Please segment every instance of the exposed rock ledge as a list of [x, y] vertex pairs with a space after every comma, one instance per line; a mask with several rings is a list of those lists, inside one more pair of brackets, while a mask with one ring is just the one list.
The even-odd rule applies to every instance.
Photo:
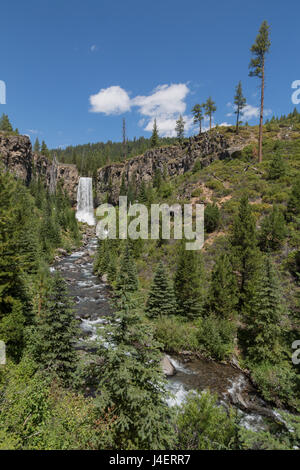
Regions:
[[225, 136], [216, 130], [211, 132], [207, 132], [189, 139], [181, 145], [157, 148], [146, 151], [144, 154], [119, 163], [111, 164], [99, 169], [97, 175], [97, 194], [101, 202], [108, 193], [110, 201], [114, 204], [117, 203], [122, 180], [123, 176], [126, 183], [133, 181], [138, 188], [142, 181], [148, 182], [153, 178], [156, 170], [159, 169], [163, 175], [165, 171], [169, 176], [180, 175], [192, 169], [197, 159], [199, 159], [202, 167], [206, 167], [215, 160], [229, 158], [237, 151], [237, 148], [231, 149], [229, 142]]
[[79, 179], [79, 175], [75, 165], [63, 164], [56, 161], [53, 162], [44, 156], [39, 154], [33, 153], [32, 149], [31, 142], [28, 136], [20, 135], [10, 135], [0, 132], [0, 160], [8, 170], [20, 178], [27, 184], [35, 177], [39, 177], [43, 178], [47, 186], [56, 185], [57, 181], [61, 182], [63, 187], [67, 192], [71, 200], [72, 204], [76, 204], [77, 194], [77, 188]]

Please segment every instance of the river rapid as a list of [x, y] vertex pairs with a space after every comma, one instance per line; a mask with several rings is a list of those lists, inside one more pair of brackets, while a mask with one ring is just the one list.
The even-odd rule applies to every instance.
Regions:
[[[220, 404], [226, 406], [230, 404], [236, 407], [241, 417], [241, 422], [246, 428], [256, 430], [265, 428], [264, 417], [275, 419], [276, 413], [261, 399], [245, 374], [232, 366], [202, 359], [196, 359], [168, 356], [176, 370], [176, 374], [168, 379], [168, 388], [170, 395], [167, 403], [171, 406], [183, 404], [189, 391], [196, 391], [200, 392], [208, 389], [213, 392], [218, 394]], [[80, 324], [81, 334], [78, 349], [92, 349], [93, 340], [101, 338], [101, 330], [112, 314], [109, 302], [109, 291], [108, 286], [93, 274], [93, 259], [97, 246], [97, 239], [94, 235], [86, 237], [81, 249], [56, 261], [51, 270], [59, 270], [68, 283], [70, 295], [75, 301], [75, 314]]]

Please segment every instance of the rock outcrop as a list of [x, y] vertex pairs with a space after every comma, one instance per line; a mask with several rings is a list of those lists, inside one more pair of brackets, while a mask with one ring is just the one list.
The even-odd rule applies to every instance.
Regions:
[[26, 136], [8, 135], [4, 133], [0, 132], [0, 162], [3, 161], [4, 167], [21, 179], [28, 185], [33, 178], [42, 178], [50, 189], [54, 191], [58, 181], [60, 181], [64, 190], [67, 192], [73, 205], [77, 202], [77, 189], [79, 178], [79, 174], [75, 165], [60, 163], [55, 160], [51, 161], [45, 156], [32, 152], [31, 140]]
[[33, 165], [32, 164], [32, 149], [30, 140], [27, 136], [7, 135], [6, 133], [0, 132], [0, 160], [9, 171], [14, 173], [18, 178], [21, 178], [27, 185], [31, 181]]
[[216, 131], [212, 133], [205, 133], [191, 138], [182, 145], [164, 147], [148, 150], [142, 155], [129, 159], [124, 162], [112, 164], [99, 169], [97, 175], [97, 195], [101, 201], [108, 192], [110, 202], [117, 203], [122, 179], [123, 177], [126, 183], [133, 180], [138, 188], [142, 181], [148, 182], [153, 178], [156, 170], [159, 169], [162, 174], [166, 172], [169, 176], [180, 175], [193, 168], [195, 161], [199, 159], [202, 167], [205, 167], [215, 160], [229, 158], [232, 154], [228, 140], [220, 133]]

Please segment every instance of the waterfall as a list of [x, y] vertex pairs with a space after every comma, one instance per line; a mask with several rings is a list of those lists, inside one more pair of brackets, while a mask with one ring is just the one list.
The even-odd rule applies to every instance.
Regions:
[[80, 177], [77, 193], [77, 208], [76, 217], [80, 222], [84, 222], [90, 225], [95, 225], [94, 211], [93, 202], [92, 178], [86, 177]]

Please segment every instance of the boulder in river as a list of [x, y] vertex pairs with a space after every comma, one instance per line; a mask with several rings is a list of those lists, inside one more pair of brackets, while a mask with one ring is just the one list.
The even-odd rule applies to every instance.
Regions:
[[163, 373], [167, 376], [172, 376], [176, 374], [176, 370], [175, 368], [169, 359], [167, 355], [166, 355], [162, 358], [161, 363], [161, 365]]

